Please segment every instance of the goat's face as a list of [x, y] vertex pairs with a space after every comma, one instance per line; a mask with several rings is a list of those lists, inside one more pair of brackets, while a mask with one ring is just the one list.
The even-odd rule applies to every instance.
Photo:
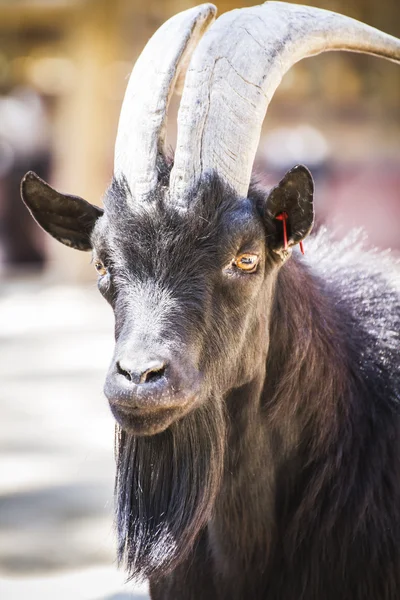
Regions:
[[169, 202], [167, 187], [161, 186], [149, 202], [134, 204], [126, 186], [114, 182], [106, 196], [104, 214], [81, 199], [59, 195], [55, 203], [53, 196], [56, 192], [31, 175], [24, 180], [23, 195], [35, 217], [47, 231], [64, 243], [82, 249], [92, 249], [99, 276], [99, 290], [114, 309], [116, 347], [105, 385], [105, 392], [116, 420], [125, 429], [139, 435], [151, 435], [161, 431], [203, 403], [220, 401], [228, 390], [250, 381], [263, 363], [268, 347], [268, 323], [276, 273], [290, 252], [283, 250], [282, 222], [274, 218], [283, 211], [289, 214], [288, 226], [289, 246], [300, 241], [310, 230], [313, 218], [311, 177], [305, 168], [299, 167], [290, 171], [268, 197], [256, 193], [250, 198], [238, 199], [214, 179], [204, 182], [187, 210], [183, 211]]
[[163, 202], [162, 195], [155, 201], [131, 211], [119, 191], [117, 202], [106, 202], [106, 213], [96, 226], [92, 238], [96, 261], [105, 267], [99, 279], [99, 289], [113, 307], [115, 315], [116, 347], [105, 388], [114, 415], [121, 426], [140, 434], [157, 433], [210, 397], [220, 397], [225, 391], [250, 379], [256, 366], [257, 349], [261, 347], [261, 332], [267, 329], [260, 326], [262, 298], [266, 296], [267, 287], [264, 281], [266, 270], [265, 231], [260, 216], [251, 200], [233, 202], [214, 187], [213, 198], [208, 192], [201, 195], [189, 211], [181, 212]]

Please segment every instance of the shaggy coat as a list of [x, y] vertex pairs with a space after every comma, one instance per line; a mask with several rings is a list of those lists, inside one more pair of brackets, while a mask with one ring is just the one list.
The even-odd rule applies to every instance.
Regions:
[[[265, 268], [265, 295], [247, 299], [255, 324], [247, 329], [239, 361], [232, 359], [233, 380], [228, 392], [219, 397], [220, 384], [201, 407], [156, 436], [138, 437], [117, 429], [117, 515], [120, 559], [132, 577], [149, 577], [154, 600], [244, 599], [265, 600], [394, 600], [400, 597], [400, 366], [399, 266], [388, 256], [363, 249], [358, 234], [338, 244], [322, 231], [307, 243], [307, 259], [296, 253], [279, 269], [273, 286], [268, 283], [270, 270]], [[176, 223], [176, 214], [160, 204], [153, 215], [126, 215], [120, 187], [113, 186], [110, 222], [117, 232], [124, 228], [141, 246], [157, 247], [155, 232], [167, 243], [168, 231], [180, 232], [176, 248], [188, 249], [193, 231]], [[221, 218], [235, 208], [222, 186], [215, 181], [204, 188], [206, 197], [196, 205], [195, 238], [207, 240], [207, 246], [218, 248], [217, 238], [221, 239]], [[214, 362], [236, 342], [222, 318], [212, 322], [219, 330], [211, 335], [197, 317], [186, 320], [210, 340], [204, 361]], [[193, 285], [185, 306], [196, 312], [201, 285]], [[253, 189], [250, 199], [261, 211], [266, 194]], [[198, 269], [212, 269], [201, 255], [197, 247]], [[266, 236], [273, 235], [273, 226], [265, 219]], [[162, 272], [171, 277], [172, 264], [161, 266]], [[137, 261], [138, 250], [133, 242], [129, 249]], [[140, 264], [140, 271], [152, 270], [149, 264]]]
[[[153, 600], [397, 600], [400, 596], [400, 266], [390, 255], [364, 250], [358, 236], [336, 243], [323, 230], [307, 242], [307, 256], [303, 259], [296, 248], [285, 249], [283, 222], [275, 217], [287, 212], [287, 238], [293, 247], [308, 235], [313, 222], [313, 180], [305, 167], [294, 167], [270, 193], [252, 186], [248, 198], [240, 198], [210, 174], [193, 197], [187, 212], [169, 203], [169, 164], [159, 161], [160, 187], [147, 203], [135, 203], [125, 181], [114, 181], [105, 199], [105, 213], [81, 199], [60, 194], [31, 173], [22, 181], [23, 198], [42, 227], [63, 243], [79, 249], [92, 249], [99, 276], [99, 290], [114, 309], [116, 348], [104, 388], [117, 422], [116, 447], [117, 461], [116, 494], [119, 559], [132, 578], [148, 578]], [[238, 269], [238, 256], [257, 257], [256, 269]], [[141, 364], [154, 356], [166, 361], [144, 369]]]

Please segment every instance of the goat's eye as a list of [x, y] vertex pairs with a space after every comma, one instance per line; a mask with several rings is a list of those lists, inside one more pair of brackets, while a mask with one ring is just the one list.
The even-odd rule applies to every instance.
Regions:
[[238, 256], [237, 256], [234, 262], [234, 265], [241, 270], [250, 273], [255, 272], [257, 268], [259, 261], [259, 256], [255, 254], [248, 253], [244, 253]]
[[107, 274], [107, 270], [103, 263], [101, 261], [97, 260], [94, 263], [95, 268], [97, 272], [100, 276], [103, 276]]

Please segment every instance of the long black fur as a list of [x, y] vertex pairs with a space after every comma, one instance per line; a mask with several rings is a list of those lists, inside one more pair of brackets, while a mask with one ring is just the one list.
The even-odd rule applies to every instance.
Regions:
[[117, 427], [117, 472], [116, 481], [118, 534], [119, 544], [118, 555], [121, 562], [125, 562], [131, 575], [149, 577], [171, 568], [190, 552], [197, 537], [210, 518], [221, 479], [224, 460], [224, 424], [219, 403], [215, 403], [215, 411], [209, 406], [200, 408], [185, 419], [174, 424], [163, 433], [148, 437], [135, 437]]

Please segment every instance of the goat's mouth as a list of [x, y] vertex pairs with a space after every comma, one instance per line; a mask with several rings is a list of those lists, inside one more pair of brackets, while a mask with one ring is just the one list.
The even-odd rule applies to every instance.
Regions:
[[109, 400], [111, 410], [114, 417], [123, 430], [138, 436], [148, 436], [157, 434], [165, 430], [171, 425], [182, 418], [195, 407], [196, 401], [191, 400], [178, 406], [155, 408], [134, 407], [134, 403], [130, 406], [125, 403], [114, 402]]
[[200, 403], [200, 386], [195, 384], [184, 390], [175, 388], [159, 390], [153, 388], [152, 393], [148, 390], [143, 390], [140, 385], [135, 389], [128, 390], [121, 387], [119, 378], [106, 379], [104, 391], [109, 403], [113, 416], [122, 429], [135, 435], [154, 435], [161, 432], [193, 410]]

